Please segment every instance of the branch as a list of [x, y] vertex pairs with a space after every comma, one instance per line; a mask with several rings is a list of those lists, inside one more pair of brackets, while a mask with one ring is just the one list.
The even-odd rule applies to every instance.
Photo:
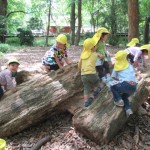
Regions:
[[36, 11], [30, 12], [20, 11], [22, 10], [18, 11], [13, 11], [7, 14], [6, 17], [8, 18], [11, 14], [16, 13], [21, 13], [19, 12], [23, 13], [28, 14], [35, 12], [38, 12]]

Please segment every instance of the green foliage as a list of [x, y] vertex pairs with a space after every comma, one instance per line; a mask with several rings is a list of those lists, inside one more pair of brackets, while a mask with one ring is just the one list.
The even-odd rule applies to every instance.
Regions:
[[20, 33], [16, 36], [18, 36], [20, 40], [20, 45], [25, 45], [32, 46], [33, 44], [34, 38], [32, 34], [31, 30], [27, 30], [19, 28], [19, 29], [16, 30]]
[[[33, 45], [35, 46], [39, 46], [44, 47], [45, 46], [46, 38], [47, 37], [37, 37], [39, 38], [35, 38]], [[48, 45], [53, 45], [55, 42], [55, 38], [49, 37], [48, 41]]]
[[84, 39], [91, 38], [93, 37], [94, 33], [92, 32], [87, 32], [85, 33], [84, 34]]
[[6, 41], [7, 44], [15, 46], [19, 46], [20, 45], [20, 41], [18, 37], [9, 37], [11, 38], [7, 38]]
[[39, 29], [37, 30], [43, 29], [43, 24], [42, 20], [38, 18], [33, 18], [33, 17], [29, 20], [27, 28], [31, 29], [32, 30]]
[[1, 54], [4, 53], [12, 51], [11, 50], [11, 49], [10, 45], [6, 44], [0, 44], [0, 50]]

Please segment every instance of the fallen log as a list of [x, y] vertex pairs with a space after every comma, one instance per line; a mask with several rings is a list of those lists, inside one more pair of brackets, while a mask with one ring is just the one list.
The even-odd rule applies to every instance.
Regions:
[[[66, 66], [63, 70], [54, 71], [47, 75], [43, 75], [39, 74], [30, 77], [29, 81], [27, 81], [27, 77], [21, 79], [17, 88], [18, 90], [15, 94], [11, 94], [11, 92], [7, 92], [0, 102], [0, 137], [10, 136], [17, 133], [46, 119], [55, 114], [60, 113], [67, 110], [74, 115], [73, 119], [73, 123], [76, 129], [77, 130], [94, 141], [100, 144], [107, 143], [112, 139], [123, 126], [127, 120], [123, 109], [118, 107], [114, 106], [111, 93], [106, 86], [103, 88], [101, 93], [97, 99], [87, 108], [83, 107], [83, 86], [81, 80], [80, 74], [76, 73], [78, 72], [77, 65]], [[147, 97], [148, 93], [143, 83], [140, 83], [138, 90], [135, 96], [130, 99], [133, 104], [134, 111], [136, 111], [141, 103], [143, 102], [145, 97]], [[25, 80], [26, 82], [22, 82]]]

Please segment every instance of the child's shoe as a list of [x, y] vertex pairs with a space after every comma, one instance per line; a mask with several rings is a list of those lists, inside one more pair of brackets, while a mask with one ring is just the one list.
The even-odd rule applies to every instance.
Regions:
[[118, 101], [114, 101], [114, 104], [117, 106], [123, 107], [124, 105], [124, 101], [122, 99]]
[[95, 99], [97, 97], [101, 90], [101, 87], [99, 87], [95, 90], [97, 91], [94, 91], [93, 95]]
[[107, 80], [105, 76], [101, 78], [102, 82], [106, 84]]
[[133, 112], [131, 109], [127, 109], [126, 112], [127, 119], [131, 114], [132, 116]]
[[92, 104], [93, 100], [93, 98], [91, 96], [89, 99], [84, 102], [84, 106], [87, 107]]

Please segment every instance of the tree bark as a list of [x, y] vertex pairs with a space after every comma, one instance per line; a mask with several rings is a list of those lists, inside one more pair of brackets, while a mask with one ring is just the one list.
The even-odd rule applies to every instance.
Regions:
[[128, 38], [129, 42], [132, 38], [138, 38], [139, 36], [139, 0], [128, 0], [128, 13], [129, 25]]
[[0, 29], [1, 27], [2, 33], [0, 31], [0, 41], [3, 43], [5, 43], [5, 35], [7, 32], [6, 25], [6, 21], [5, 17], [6, 19], [7, 9], [7, 0], [0, 0], [0, 18], [2, 16], [4, 20], [2, 21], [1, 19], [0, 27], [1, 25]]
[[150, 17], [146, 17], [145, 22], [144, 36], [144, 43], [147, 44], [149, 43], [149, 29]]
[[71, 22], [70, 20], [71, 33], [70, 44], [73, 45], [75, 44], [75, 0], [71, 0]]
[[77, 34], [76, 45], [79, 45], [80, 39], [81, 26], [82, 22], [82, 17], [81, 13], [82, 7], [82, 0], [78, 0], [78, 27]]
[[49, 33], [50, 21], [51, 9], [51, 0], [49, 2], [49, 6], [48, 19], [47, 31], [46, 38], [46, 46], [48, 46], [48, 41]]
[[[122, 108], [115, 107], [113, 103], [111, 94], [106, 87], [103, 88], [98, 98], [87, 108], [83, 107], [83, 86], [81, 81], [81, 77], [78, 71], [77, 65], [70, 65], [72, 66], [67, 66], [62, 70], [54, 71], [47, 75], [43, 75], [39, 74], [32, 76], [24, 72], [26, 76], [20, 79], [20, 81], [17, 77], [17, 82], [19, 81], [20, 85], [17, 86], [18, 91], [12, 95], [11, 92], [7, 92], [1, 100], [0, 103], [0, 137], [10, 136], [17, 133], [46, 119], [55, 114], [60, 113], [67, 110], [74, 115], [73, 119], [73, 123], [76, 129], [94, 141], [101, 144], [109, 142], [117, 133], [125, 123], [127, 119], [124, 112]], [[140, 84], [136, 96], [132, 98], [133, 107], [135, 111], [143, 101], [148, 94], [147, 90], [145, 89], [143, 84]], [[30, 80], [23, 83], [21, 83], [25, 80]], [[28, 79], [28, 75], [31, 77]]]

